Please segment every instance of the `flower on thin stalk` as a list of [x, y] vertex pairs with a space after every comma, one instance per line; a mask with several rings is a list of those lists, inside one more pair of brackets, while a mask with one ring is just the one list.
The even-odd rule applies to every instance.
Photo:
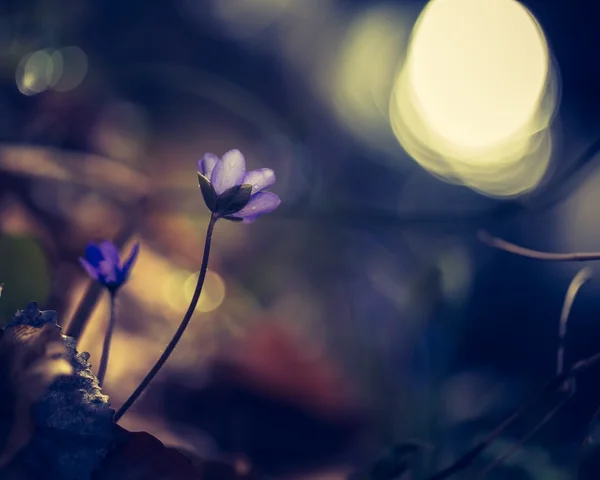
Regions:
[[98, 244], [92, 243], [88, 244], [85, 254], [85, 258], [80, 257], [79, 261], [90, 277], [97, 281], [111, 291], [114, 292], [120, 288], [127, 280], [131, 269], [136, 259], [139, 252], [139, 243], [135, 244], [125, 262], [121, 263], [119, 251], [113, 243], [109, 241], [105, 241]]
[[197, 162], [198, 180], [205, 202], [210, 211], [219, 218], [250, 223], [260, 216], [275, 210], [281, 202], [277, 195], [264, 190], [273, 185], [276, 179], [273, 170], [267, 168], [263, 168], [247, 172], [244, 155], [238, 150], [230, 150], [219, 159], [215, 154], [207, 153]]
[[270, 169], [265, 168], [247, 172], [244, 156], [239, 150], [229, 150], [221, 158], [209, 153], [197, 162], [198, 181], [205, 203], [212, 214], [208, 224], [201, 267], [195, 289], [189, 306], [173, 337], [157, 361], [135, 390], [115, 414], [114, 418], [117, 422], [129, 409], [140, 396], [162, 368], [178, 344], [191, 320], [201, 294], [207, 270], [213, 231], [217, 220], [223, 218], [233, 221], [252, 222], [261, 215], [271, 212], [277, 208], [281, 202], [278, 196], [264, 190], [275, 183], [275, 173]]

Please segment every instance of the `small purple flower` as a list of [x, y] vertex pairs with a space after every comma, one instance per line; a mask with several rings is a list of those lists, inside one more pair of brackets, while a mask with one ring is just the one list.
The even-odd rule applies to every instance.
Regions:
[[276, 194], [263, 190], [275, 184], [275, 173], [270, 168], [263, 168], [246, 172], [245, 158], [239, 150], [230, 150], [219, 159], [216, 155], [209, 153], [205, 154], [197, 163], [199, 184], [208, 208], [220, 217], [235, 221], [250, 223], [260, 216], [275, 210], [281, 202]]
[[105, 241], [98, 244], [91, 243], [86, 247], [85, 258], [80, 257], [79, 261], [90, 277], [97, 281], [108, 289], [114, 292], [122, 286], [127, 280], [131, 269], [138, 255], [140, 246], [137, 242], [132, 249], [126, 261], [121, 265], [119, 252], [115, 245], [109, 241]]

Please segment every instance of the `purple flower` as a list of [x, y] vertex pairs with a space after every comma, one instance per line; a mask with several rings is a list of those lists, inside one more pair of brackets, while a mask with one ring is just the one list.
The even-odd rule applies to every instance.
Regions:
[[98, 244], [91, 243], [87, 246], [85, 254], [85, 259], [80, 257], [79, 261], [90, 277], [97, 281], [108, 289], [114, 292], [124, 284], [127, 280], [131, 269], [136, 259], [139, 252], [139, 243], [136, 243], [132, 249], [126, 261], [121, 265], [119, 252], [115, 245], [109, 241], [105, 241]]
[[216, 155], [209, 153], [205, 154], [197, 163], [199, 184], [208, 208], [220, 217], [235, 221], [252, 222], [260, 216], [275, 210], [281, 202], [276, 194], [264, 190], [274, 184], [276, 179], [273, 170], [264, 168], [247, 172], [244, 155], [238, 150], [230, 150], [219, 159]]

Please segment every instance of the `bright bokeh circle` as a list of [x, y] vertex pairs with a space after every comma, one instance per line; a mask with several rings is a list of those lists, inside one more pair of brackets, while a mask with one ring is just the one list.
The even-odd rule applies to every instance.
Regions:
[[548, 128], [554, 115], [558, 90], [547, 42], [539, 24], [528, 10], [515, 0], [431, 0], [423, 11], [414, 27], [406, 61], [396, 81], [390, 103], [390, 120], [397, 138], [408, 153], [424, 167], [442, 178], [464, 184], [488, 194], [500, 196], [517, 195], [533, 188], [541, 181], [549, 164], [552, 143]]

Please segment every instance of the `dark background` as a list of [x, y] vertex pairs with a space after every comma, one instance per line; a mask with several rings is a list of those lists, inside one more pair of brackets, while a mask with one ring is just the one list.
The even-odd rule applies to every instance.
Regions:
[[[196, 188], [194, 163], [206, 150], [221, 154], [231, 148], [241, 148], [253, 168], [267, 166], [276, 169], [282, 207], [250, 227], [224, 224], [217, 229], [212, 267], [224, 280], [228, 289], [222, 307], [202, 315], [172, 364], [123, 425], [150, 431], [166, 442], [197, 446], [195, 433], [171, 422], [161, 385], [199, 374], [206, 359], [230, 337], [242, 335], [259, 317], [275, 315], [323, 344], [374, 414], [373, 428], [379, 449], [414, 436], [440, 447], [437, 465], [446, 464], [555, 374], [558, 321], [565, 292], [580, 264], [539, 262], [491, 249], [476, 240], [479, 227], [514, 242], [547, 251], [600, 250], [597, 160], [600, 95], [599, 29], [600, 5], [591, 1], [523, 1], [540, 23], [554, 55], [562, 89], [556, 120], [552, 170], [541, 187], [520, 198], [492, 199], [428, 175], [400, 149], [378, 148], [349, 130], [313, 82], [319, 53], [338, 44], [300, 42], [293, 50], [282, 48], [285, 12], [247, 34], [219, 19], [212, 1], [36, 1], [0, 2], [0, 231], [0, 280], [5, 283], [0, 310], [3, 320], [33, 298], [68, 319], [88, 282], [76, 262], [88, 241], [115, 237], [135, 220], [135, 237], [143, 242], [140, 261], [120, 300], [120, 345], [116, 340], [106, 388], [116, 406], [125, 399], [159, 352], [186, 307], [157, 297], [162, 275], [198, 269], [207, 214]], [[581, 376], [576, 397], [512, 460], [532, 478], [562, 478], [576, 463], [577, 450], [600, 399], [596, 370]], [[82, 83], [70, 91], [22, 95], [15, 83], [15, 71], [26, 52], [76, 44], [87, 55], [88, 71]], [[600, 350], [596, 280], [584, 286], [572, 311], [566, 346], [568, 364]], [[299, 21], [322, 35], [332, 14], [341, 30], [377, 1], [328, 1], [329, 18], [317, 2], [307, 2]], [[102, 321], [106, 310], [99, 310], [82, 339], [83, 348], [98, 356]], [[404, 10], [412, 23], [425, 2], [386, 2]], [[448, 295], [447, 286], [465, 280], [457, 298]], [[522, 425], [502, 438], [509, 443], [525, 431]], [[129, 338], [140, 352], [126, 357], [124, 346]], [[417, 191], [437, 192], [424, 201]]]

